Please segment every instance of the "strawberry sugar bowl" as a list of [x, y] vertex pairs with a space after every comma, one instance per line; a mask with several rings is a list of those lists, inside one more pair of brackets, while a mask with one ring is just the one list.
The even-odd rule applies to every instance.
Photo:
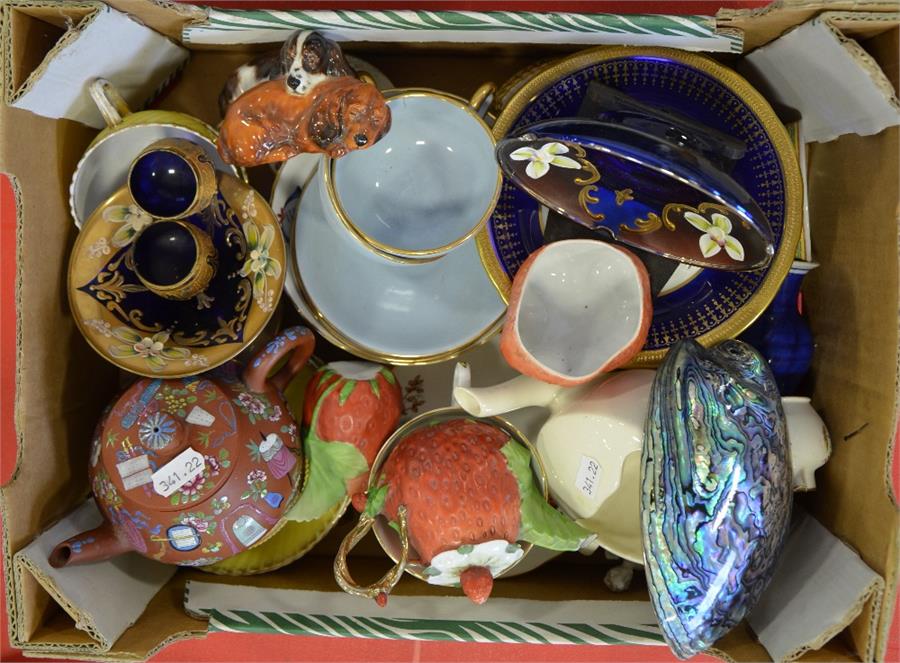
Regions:
[[[382, 606], [404, 571], [433, 585], [459, 586], [474, 603], [481, 604], [490, 596], [494, 580], [512, 570], [531, 550], [533, 544], [556, 551], [593, 550], [595, 536], [547, 504], [547, 486], [545, 470], [533, 447], [519, 431], [499, 417], [474, 419], [460, 409], [450, 407], [424, 413], [402, 425], [387, 441], [373, 463], [367, 494], [367, 503], [356, 527], [343, 540], [334, 563], [335, 578], [342, 589], [353, 595], [374, 599]], [[379, 543], [396, 564], [377, 583], [366, 587], [359, 586], [349, 573], [347, 554], [373, 528]]]

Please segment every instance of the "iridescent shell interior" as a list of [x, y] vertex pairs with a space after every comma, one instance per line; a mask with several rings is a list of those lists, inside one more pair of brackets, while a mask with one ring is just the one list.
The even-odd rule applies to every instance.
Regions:
[[727, 341], [709, 350], [692, 340], [683, 340], [671, 348], [654, 381], [643, 449], [641, 514], [645, 563], [651, 599], [669, 645], [679, 658], [687, 658], [708, 648], [746, 616], [770, 581], [788, 529], [792, 496], [786, 425], [777, 387], [767, 363], [755, 349], [740, 341]]

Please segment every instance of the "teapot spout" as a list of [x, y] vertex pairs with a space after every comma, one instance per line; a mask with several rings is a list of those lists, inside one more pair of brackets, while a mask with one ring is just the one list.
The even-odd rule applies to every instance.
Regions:
[[553, 385], [522, 375], [500, 384], [483, 388], [477, 388], [461, 385], [453, 387], [453, 398], [456, 403], [472, 416], [481, 417], [497, 415], [532, 406], [549, 406], [565, 387]]
[[119, 555], [132, 550], [131, 546], [121, 540], [116, 536], [115, 531], [109, 522], [105, 522], [98, 527], [74, 536], [58, 544], [51, 552], [48, 557], [48, 561], [51, 566], [56, 568], [102, 561]]

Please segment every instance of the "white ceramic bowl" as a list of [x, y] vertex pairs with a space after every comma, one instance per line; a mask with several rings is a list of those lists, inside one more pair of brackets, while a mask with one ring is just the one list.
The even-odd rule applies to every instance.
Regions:
[[644, 345], [652, 314], [648, 274], [642, 263], [630, 252], [608, 243], [591, 240], [566, 240], [545, 245], [525, 261], [515, 277], [500, 349], [512, 367], [529, 376], [549, 383], [568, 386], [583, 384], [628, 362]]
[[450, 94], [427, 90], [407, 90], [386, 94], [391, 114], [391, 129], [378, 143], [367, 149], [355, 151], [335, 160], [326, 160], [326, 166], [320, 172], [324, 182], [321, 191], [349, 231], [367, 247], [388, 256], [405, 260], [428, 260], [445, 254], [470, 238], [486, 223], [499, 194], [501, 175], [494, 156], [495, 142], [487, 125], [467, 102]]
[[433, 363], [449, 359], [484, 340], [500, 326], [505, 306], [482, 268], [473, 239], [441, 260], [414, 264], [392, 262], [365, 249], [344, 229], [333, 210], [323, 209], [319, 178], [313, 178], [300, 203], [294, 229], [293, 247], [296, 284], [319, 328], [323, 327], [336, 344], [363, 358], [394, 364]]

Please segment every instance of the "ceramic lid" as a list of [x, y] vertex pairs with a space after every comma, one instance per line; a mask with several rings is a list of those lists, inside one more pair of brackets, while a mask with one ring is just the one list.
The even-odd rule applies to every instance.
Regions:
[[602, 229], [623, 243], [685, 263], [726, 270], [753, 270], [765, 267], [774, 255], [774, 237], [766, 216], [746, 191], [703, 157], [673, 143], [631, 127], [592, 120], [568, 119], [542, 122], [527, 126], [517, 135], [498, 142], [496, 154], [504, 173], [518, 186], [550, 208], [592, 229]]
[[652, 389], [642, 457], [641, 515], [645, 566], [652, 603], [668, 644], [679, 658], [688, 658], [712, 646], [752, 609], [771, 579], [787, 533], [792, 503], [791, 475], [784, 415], [774, 378], [765, 359], [749, 345], [732, 339], [707, 350], [691, 339], [675, 344], [658, 370]]
[[[192, 500], [200, 501], [216, 493], [229, 478], [234, 468], [233, 462], [224, 466], [216, 459], [223, 449], [227, 458], [238, 453], [238, 437], [233, 435], [234, 415], [220, 412], [220, 405], [229, 403], [228, 395], [214, 383], [208, 380], [187, 379], [178, 381], [140, 380], [127, 391], [113, 408], [105, 424], [105, 439], [101, 438], [101, 464], [109, 469], [109, 476], [118, 489], [140, 508], [153, 511], [176, 511], [182, 508], [180, 499], [173, 502], [172, 496], [179, 496], [184, 489], [190, 491]], [[216, 447], [215, 457], [204, 458], [211, 443]], [[132, 490], [139, 485], [146, 486], [145, 490]], [[210, 470], [202, 480], [205, 468]], [[212, 461], [215, 467], [205, 467]]]

